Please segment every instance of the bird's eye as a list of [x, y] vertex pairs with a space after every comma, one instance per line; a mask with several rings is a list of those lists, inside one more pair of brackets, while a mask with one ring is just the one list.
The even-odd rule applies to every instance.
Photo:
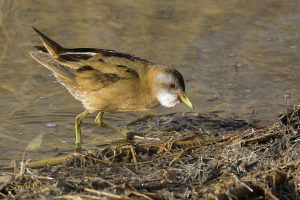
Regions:
[[172, 83], [168, 86], [171, 87], [169, 88], [176, 89], [176, 84], [175, 83]]

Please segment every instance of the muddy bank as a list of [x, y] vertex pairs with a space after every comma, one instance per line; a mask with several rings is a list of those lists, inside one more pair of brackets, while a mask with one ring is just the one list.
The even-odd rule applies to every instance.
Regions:
[[217, 199], [299, 199], [300, 175], [300, 156], [299, 108], [293, 108], [278, 121], [265, 127], [258, 127], [245, 121], [236, 119], [220, 119], [213, 115], [201, 115], [196, 113], [174, 114], [159, 116], [143, 121], [135, 122], [134, 127], [138, 127], [136, 131], [147, 134], [145, 138], [130, 142], [119, 142], [101, 145], [98, 149], [79, 153], [58, 155], [57, 157], [42, 161], [25, 163], [13, 162], [11, 166], [1, 166], [0, 187], [0, 198], [75, 199]]

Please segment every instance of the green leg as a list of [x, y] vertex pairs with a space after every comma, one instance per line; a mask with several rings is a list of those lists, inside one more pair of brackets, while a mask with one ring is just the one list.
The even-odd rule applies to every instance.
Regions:
[[[133, 140], [134, 138], [134, 136], [139, 136], [139, 135], [143, 136], [143, 135], [136, 133], [134, 133], [128, 130], [120, 128], [117, 128], [108, 124], [103, 123], [103, 118], [104, 112], [102, 111], [100, 111], [97, 115], [95, 119], [95, 123], [99, 125], [99, 127], [105, 128], [110, 130], [114, 132], [120, 133], [125, 136], [125, 140]], [[132, 121], [127, 123], [126, 125], [130, 125], [140, 121], [143, 121], [150, 118], [157, 116], [158, 115], [152, 114], [149, 114], [145, 115]]]
[[[128, 122], [126, 125], [129, 126], [134, 124], [138, 122], [144, 121], [151, 118], [155, 117], [159, 116], [158, 115], [151, 113], [147, 114], [146, 114], [133, 120]], [[137, 137], [142, 137], [140, 136], [144, 137], [144, 134], [139, 133], [127, 132], [126, 132], [125, 136], [127, 140], [131, 140], [134, 139], [135, 135]]]
[[158, 116], [155, 114], [149, 113], [151, 114], [147, 114], [133, 120], [127, 123], [126, 125], [131, 125], [137, 122], [145, 121], [145, 120]]
[[75, 145], [76, 143], [76, 151], [80, 151], [81, 149], [81, 142], [82, 144], [81, 135], [81, 129], [80, 124], [81, 126], [82, 120], [90, 113], [87, 110], [83, 112], [76, 116], [75, 121], [75, 128], [76, 140]]
[[128, 136], [128, 131], [124, 129], [118, 128], [115, 127], [110, 125], [103, 122], [103, 118], [104, 112], [102, 111], [100, 111], [97, 115], [95, 119], [95, 123], [99, 125], [99, 127], [108, 129], [114, 132], [120, 133], [124, 135], [125, 135], [126, 138], [131, 138], [134, 136]]
[[104, 123], [103, 125], [103, 118], [102, 118], [104, 114], [103, 110], [102, 112], [101, 110], [97, 115], [95, 119], [95, 123], [99, 125], [99, 127], [103, 127]]
[[124, 129], [120, 129], [104, 123], [103, 121], [103, 117], [104, 113], [103, 111], [100, 111], [97, 115], [95, 119], [95, 123], [99, 125], [99, 127], [106, 128], [111, 130], [115, 132], [122, 132], [123, 130]]

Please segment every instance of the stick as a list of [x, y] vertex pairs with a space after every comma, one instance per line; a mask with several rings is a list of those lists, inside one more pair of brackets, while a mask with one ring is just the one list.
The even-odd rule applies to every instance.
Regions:
[[31, 168], [35, 169], [44, 167], [46, 164], [51, 166], [55, 166], [58, 165], [63, 164], [65, 160], [68, 156], [61, 156], [63, 157], [59, 157], [46, 159], [30, 162], [24, 167]]
[[133, 146], [131, 145], [128, 147], [130, 148], [133, 159], [135, 166], [135, 168], [138, 172], [139, 168], [137, 163], [139, 162], [137, 162], [136, 153]]
[[124, 196], [122, 196], [106, 192], [94, 190], [95, 189], [85, 188], [84, 187], [84, 191], [96, 194], [100, 196], [104, 196], [108, 198], [115, 199], [117, 199], [130, 200], [130, 199]]

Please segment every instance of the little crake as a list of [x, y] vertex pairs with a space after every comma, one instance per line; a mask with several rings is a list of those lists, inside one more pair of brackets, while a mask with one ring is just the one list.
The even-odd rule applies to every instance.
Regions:
[[48, 69], [52, 71], [57, 80], [78, 100], [81, 101], [86, 110], [77, 116], [75, 120], [76, 143], [78, 151], [81, 147], [81, 132], [80, 125], [83, 119], [90, 113], [98, 113], [95, 120], [101, 127], [103, 112], [126, 112], [145, 111], [161, 105], [165, 107], [173, 107], [182, 102], [193, 108], [192, 104], [185, 92], [185, 87], [184, 80], [181, 74], [173, 68], [160, 65], [156, 65], [149, 61], [126, 53], [119, 52], [112, 50], [89, 48], [73, 48], [75, 49], [64, 48], [35, 28], [33, 29], [39, 34], [44, 46], [36, 46], [37, 50], [29, 53], [33, 58]]

